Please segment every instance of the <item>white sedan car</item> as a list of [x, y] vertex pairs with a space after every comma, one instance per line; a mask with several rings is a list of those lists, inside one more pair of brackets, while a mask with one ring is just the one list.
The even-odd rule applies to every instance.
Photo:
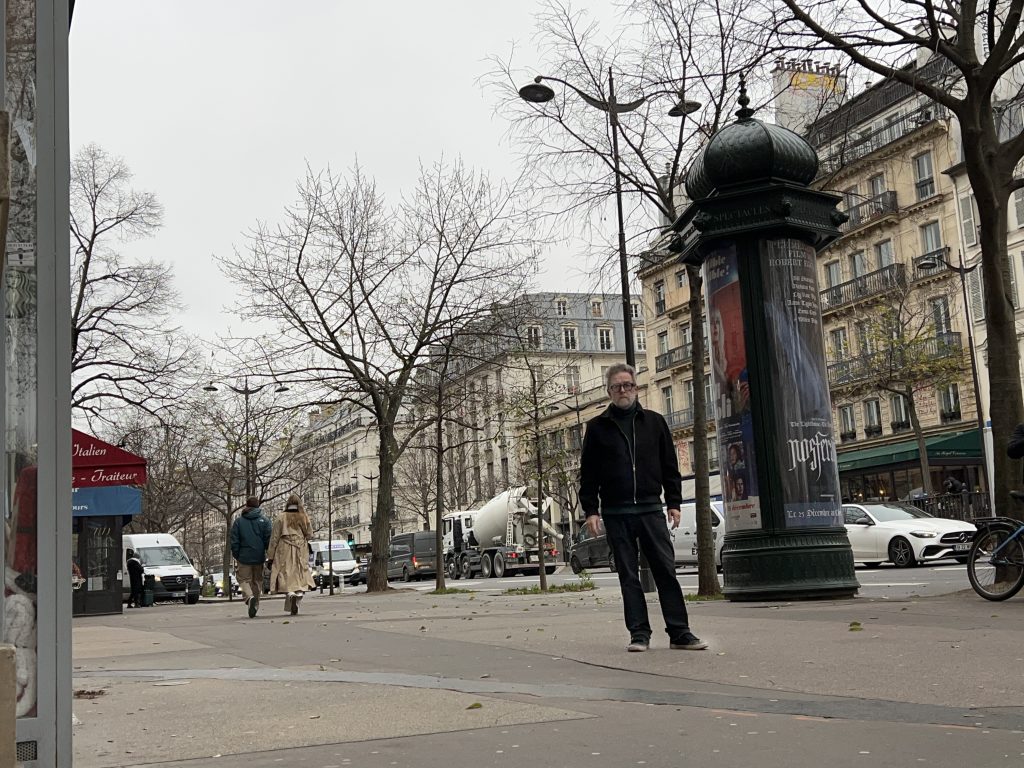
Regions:
[[898, 567], [908, 567], [918, 564], [952, 557], [960, 562], [966, 562], [976, 530], [975, 526], [966, 522], [933, 517], [916, 507], [898, 502], [881, 502], [862, 504], [843, 504], [845, 526], [853, 552], [853, 560], [874, 568], [885, 560]]

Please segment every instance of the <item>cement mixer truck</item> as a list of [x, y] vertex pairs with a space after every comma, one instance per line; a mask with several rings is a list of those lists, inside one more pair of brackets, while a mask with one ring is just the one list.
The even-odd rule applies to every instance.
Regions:
[[[470, 578], [478, 573], [483, 578], [539, 572], [539, 561], [537, 508], [536, 501], [526, 496], [526, 487], [516, 487], [500, 493], [477, 510], [465, 510], [447, 514], [442, 518], [446, 573], [451, 579]], [[562, 537], [548, 522], [543, 520], [545, 563], [547, 573], [554, 573], [558, 552], [557, 543]], [[541, 506], [541, 516], [548, 514], [552, 500], [546, 497]]]

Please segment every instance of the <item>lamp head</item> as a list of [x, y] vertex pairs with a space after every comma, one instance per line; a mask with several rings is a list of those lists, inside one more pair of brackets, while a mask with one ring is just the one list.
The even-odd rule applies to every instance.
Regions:
[[214, 392], [218, 391], [218, 387], [211, 380], [210, 383], [203, 387], [203, 391], [208, 392]]
[[284, 384], [279, 382], [277, 387], [274, 389], [275, 393], [283, 393], [289, 391], [289, 387]]
[[693, 113], [700, 109], [702, 105], [699, 101], [687, 100], [680, 95], [680, 100], [669, 110], [668, 115], [675, 118], [679, 118]]
[[544, 103], [552, 100], [555, 94], [553, 89], [542, 83], [542, 76], [537, 76], [532, 83], [526, 85], [520, 88], [518, 92], [521, 98], [528, 102], [535, 103]]
[[916, 265], [919, 269], [928, 270], [937, 268], [940, 264], [938, 260], [935, 256], [925, 255], [920, 258], [916, 261]]

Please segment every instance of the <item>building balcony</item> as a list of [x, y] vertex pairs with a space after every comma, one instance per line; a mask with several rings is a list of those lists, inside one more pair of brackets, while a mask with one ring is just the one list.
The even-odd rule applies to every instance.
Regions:
[[834, 311], [842, 307], [876, 296], [882, 295], [896, 288], [903, 288], [906, 284], [906, 273], [905, 266], [901, 264], [893, 264], [821, 291], [820, 298], [823, 313]]
[[870, 424], [865, 426], [864, 433], [865, 431], [865, 436], [869, 438], [881, 436], [882, 432], [882, 428], [880, 424]]
[[843, 236], [870, 223], [881, 219], [889, 215], [896, 214], [898, 210], [896, 195], [895, 191], [886, 191], [852, 207], [844, 212], [848, 215], [849, 219], [838, 227]]
[[940, 411], [940, 421], [942, 424], [946, 424], [958, 421], [961, 421], [962, 417], [960, 409], [958, 408], [954, 410], [944, 410]]
[[911, 424], [909, 420], [903, 420], [899, 421], [893, 421], [889, 423], [893, 434], [909, 431], [911, 428]]
[[922, 127], [945, 116], [945, 109], [937, 105], [929, 104], [892, 121], [877, 129], [863, 134], [856, 140], [839, 146], [828, 155], [822, 158], [819, 168], [818, 177], [830, 175], [907, 136]]
[[[943, 261], [948, 261], [950, 248], [946, 246], [922, 254], [922, 255], [915, 260], [914, 269], [914, 281], [923, 280], [952, 273]], [[934, 263], [934, 266], [922, 267], [918, 265], [922, 262]]]
[[845, 443], [855, 441], [857, 438], [857, 434], [856, 430], [849, 430], [840, 432], [840, 442]]
[[830, 389], [862, 383], [878, 376], [880, 371], [899, 370], [907, 368], [906, 362], [894, 357], [901, 356], [916, 358], [922, 356], [928, 359], [938, 359], [962, 353], [961, 333], [948, 332], [911, 344], [906, 350], [894, 349], [877, 352], [834, 362], [828, 364], [828, 378]]
[[692, 351], [692, 344], [684, 344], [684, 345], [673, 348], [664, 353], [657, 355], [655, 359], [655, 371], [660, 372], [690, 362]]
[[[674, 411], [664, 415], [669, 427], [674, 430], [692, 427], [694, 420], [693, 407], [683, 409]], [[707, 403], [707, 419], [712, 422], [715, 418], [715, 411], [713, 403]]]

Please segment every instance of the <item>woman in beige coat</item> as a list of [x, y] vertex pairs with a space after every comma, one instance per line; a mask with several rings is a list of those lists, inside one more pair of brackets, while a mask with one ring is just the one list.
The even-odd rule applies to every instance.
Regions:
[[286, 593], [284, 608], [286, 612], [296, 616], [304, 591], [314, 588], [310, 570], [307, 543], [312, 537], [310, 522], [297, 495], [293, 494], [288, 498], [284, 513], [277, 516], [273, 523], [272, 533], [267, 555], [271, 568], [270, 591], [274, 593]]

